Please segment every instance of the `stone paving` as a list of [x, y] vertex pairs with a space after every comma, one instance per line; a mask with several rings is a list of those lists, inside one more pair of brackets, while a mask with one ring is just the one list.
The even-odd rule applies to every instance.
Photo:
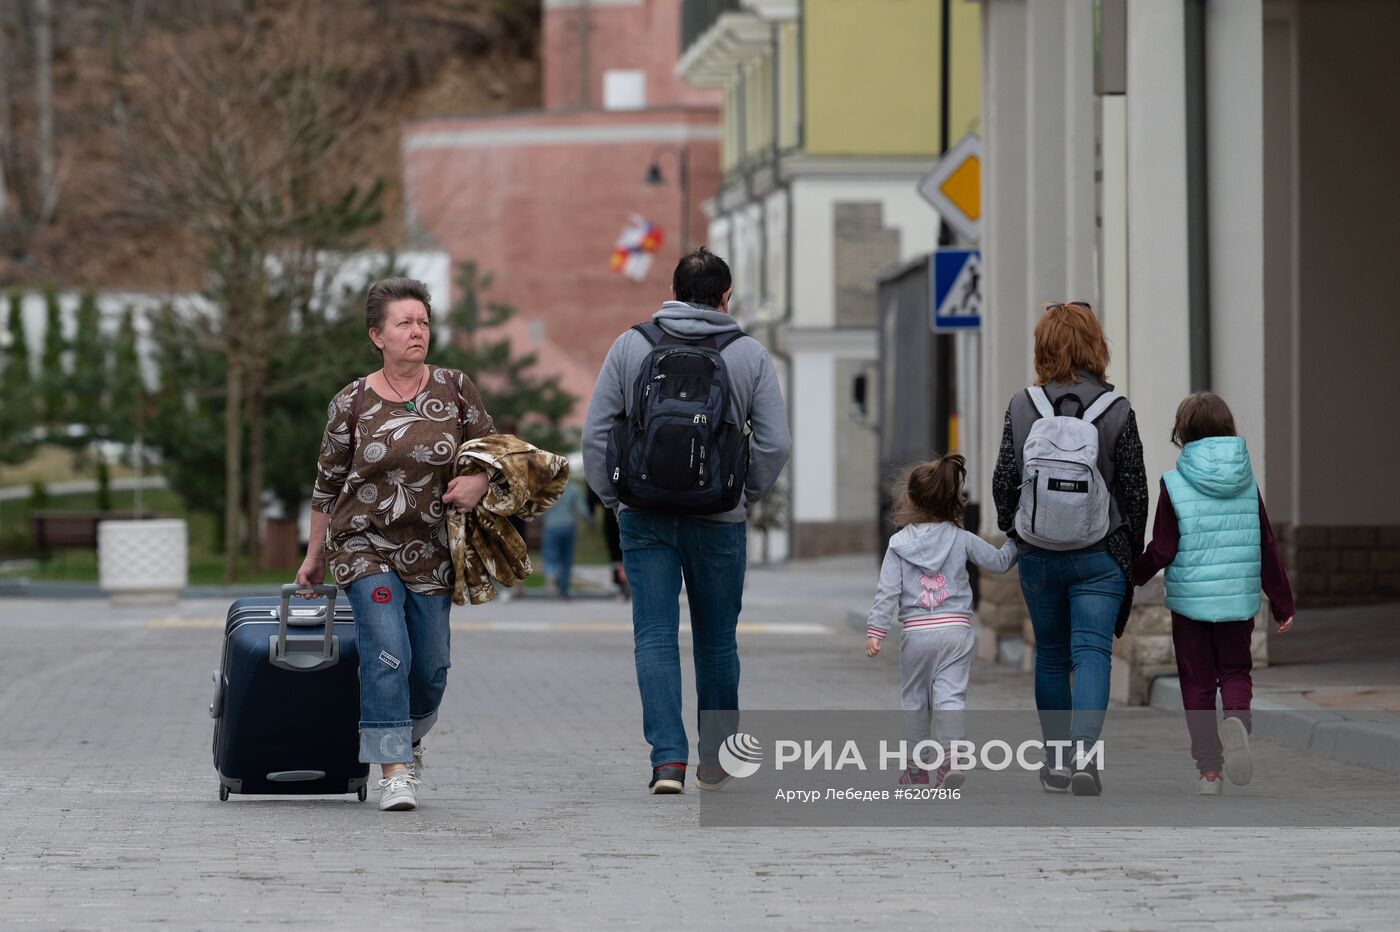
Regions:
[[[0, 812], [0, 928], [225, 928], [260, 924], [312, 928], [620, 929], [665, 927], [838, 929], [946, 926], [1106, 929], [1204, 928], [1224, 923], [1275, 929], [1392, 929], [1400, 918], [1400, 828], [1105, 829], [702, 828], [699, 794], [650, 798], [624, 603], [531, 600], [454, 611], [454, 664], [441, 723], [431, 737], [422, 809], [393, 815], [350, 799], [217, 798], [210, 756], [208, 673], [218, 664], [223, 603], [189, 602], [163, 609], [109, 608], [105, 603], [0, 599], [0, 743], [6, 750]], [[751, 708], [872, 709], [888, 707], [897, 695], [897, 652], [869, 662], [844, 621], [848, 605], [869, 599], [875, 568], [865, 559], [751, 572], [741, 643], [744, 703]], [[977, 665], [970, 699], [985, 708], [1027, 708], [1030, 677], [1001, 667]], [[1261, 765], [1305, 772], [1318, 781], [1376, 778], [1327, 761], [1260, 745]], [[1189, 764], [1164, 751], [1160, 767], [1182, 770], [1183, 805], [1189, 805]]]

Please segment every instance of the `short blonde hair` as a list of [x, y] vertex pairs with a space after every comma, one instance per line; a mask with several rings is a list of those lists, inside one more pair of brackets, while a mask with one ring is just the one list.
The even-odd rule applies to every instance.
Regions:
[[1102, 328], [1091, 307], [1085, 302], [1049, 303], [1042, 306], [1043, 313], [1034, 330], [1034, 361], [1038, 386], [1057, 381], [1075, 383], [1079, 381], [1075, 370], [1085, 369], [1101, 381], [1105, 379], [1110, 356]]

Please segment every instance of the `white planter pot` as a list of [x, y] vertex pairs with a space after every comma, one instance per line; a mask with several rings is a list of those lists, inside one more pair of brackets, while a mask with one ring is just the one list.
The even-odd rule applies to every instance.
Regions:
[[183, 519], [161, 519], [157, 520], [112, 520], [100, 522], [98, 526], [98, 551], [100, 584], [114, 602], [150, 604], [175, 602], [188, 581], [188, 564], [187, 525]]

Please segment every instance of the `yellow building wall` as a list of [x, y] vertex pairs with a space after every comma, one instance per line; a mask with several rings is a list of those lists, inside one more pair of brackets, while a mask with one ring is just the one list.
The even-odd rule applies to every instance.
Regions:
[[966, 132], [980, 132], [980, 91], [981, 79], [980, 56], [981, 45], [980, 38], [981, 6], [977, 3], [953, 0], [950, 7], [951, 33], [950, 49], [951, 55], [950, 69], [951, 87], [950, 97], [949, 146], [954, 145]]
[[723, 169], [727, 172], [735, 168], [740, 158], [739, 146], [741, 137], [738, 116], [741, 111], [738, 92], [739, 81], [735, 80], [727, 84], [724, 90], [722, 133], [723, 138], [722, 151]]
[[745, 66], [745, 112], [746, 118], [745, 159], [763, 158], [772, 148], [772, 97], [773, 93], [772, 74], [769, 57], [765, 56]]
[[[935, 156], [939, 152], [940, 46], [940, 0], [805, 0], [803, 6], [802, 47], [804, 150], [818, 155]], [[950, 144], [978, 113], [979, 62], [978, 6], [957, 0], [950, 5], [953, 37]]]
[[779, 83], [780, 116], [779, 123], [779, 147], [785, 150], [799, 144], [800, 115], [798, 107], [798, 82], [800, 78], [799, 30], [796, 21], [782, 22], [779, 28], [778, 62], [775, 71], [775, 78]]

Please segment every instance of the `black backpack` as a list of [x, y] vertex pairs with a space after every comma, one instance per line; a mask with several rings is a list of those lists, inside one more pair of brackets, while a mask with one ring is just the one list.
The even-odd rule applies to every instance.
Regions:
[[734, 421], [729, 374], [720, 351], [744, 334], [739, 329], [691, 342], [671, 335], [650, 321], [633, 327], [652, 345], [636, 379], [630, 413], [615, 425], [608, 442], [607, 461], [609, 473], [621, 501], [633, 509], [691, 514], [714, 514], [732, 510], [742, 501], [749, 460], [748, 426]]

